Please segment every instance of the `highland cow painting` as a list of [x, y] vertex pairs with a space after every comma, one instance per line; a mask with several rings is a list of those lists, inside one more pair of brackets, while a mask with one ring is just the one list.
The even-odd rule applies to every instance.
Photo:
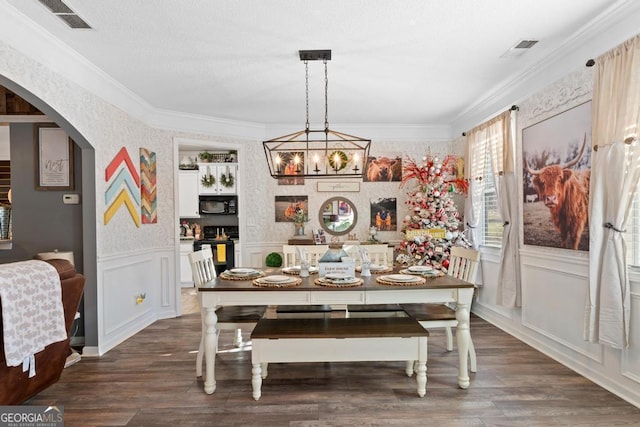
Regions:
[[591, 101], [585, 103], [524, 129], [522, 137], [523, 167], [523, 230], [524, 244], [587, 251], [589, 250], [588, 209], [591, 149]]

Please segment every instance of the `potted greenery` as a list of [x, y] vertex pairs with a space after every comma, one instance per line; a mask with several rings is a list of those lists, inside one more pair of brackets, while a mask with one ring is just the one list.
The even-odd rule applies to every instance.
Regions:
[[209, 151], [206, 151], [199, 153], [198, 157], [204, 162], [208, 163], [212, 161], [214, 156], [213, 154], [208, 152]]
[[274, 252], [268, 254], [265, 260], [265, 263], [267, 267], [279, 267], [282, 265], [282, 261], [283, 261], [282, 257], [283, 256], [278, 253]]

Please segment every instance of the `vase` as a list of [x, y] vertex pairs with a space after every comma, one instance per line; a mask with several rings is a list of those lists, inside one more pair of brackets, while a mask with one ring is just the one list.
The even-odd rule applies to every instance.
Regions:
[[295, 223], [294, 226], [294, 236], [303, 236], [305, 235], [304, 224], [305, 223]]

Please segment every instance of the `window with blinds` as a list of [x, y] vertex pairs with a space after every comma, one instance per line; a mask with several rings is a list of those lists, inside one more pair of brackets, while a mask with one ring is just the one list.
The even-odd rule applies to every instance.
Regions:
[[[487, 161], [484, 180], [485, 184], [483, 195], [483, 211], [482, 220], [483, 228], [482, 239], [483, 245], [488, 246], [501, 247], [502, 242], [503, 222], [499, 214], [498, 209], [497, 198], [494, 178], [492, 169], [491, 162]], [[489, 157], [489, 152], [486, 157]]]

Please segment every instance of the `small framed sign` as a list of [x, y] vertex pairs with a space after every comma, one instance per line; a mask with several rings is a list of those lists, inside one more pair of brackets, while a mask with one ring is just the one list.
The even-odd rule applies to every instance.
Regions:
[[36, 169], [36, 181], [35, 190], [74, 190], [73, 167], [73, 143], [64, 130], [54, 126], [41, 124], [36, 126]]
[[360, 182], [340, 181], [317, 181], [317, 192], [360, 192]]

